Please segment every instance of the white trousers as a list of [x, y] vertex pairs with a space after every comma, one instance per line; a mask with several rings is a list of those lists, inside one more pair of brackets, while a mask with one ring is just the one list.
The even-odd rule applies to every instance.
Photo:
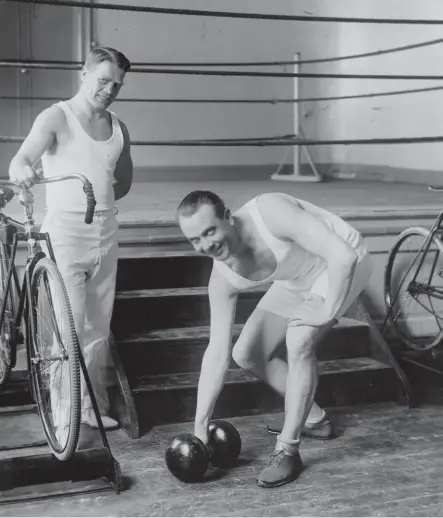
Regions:
[[[84, 222], [84, 214], [70, 212], [48, 211], [40, 232], [48, 232], [57, 264], [66, 286], [73, 314], [76, 329], [88, 372], [100, 412], [106, 414], [109, 408], [107, 392], [106, 372], [110, 365], [110, 356], [108, 339], [114, 302], [118, 255], [118, 225], [114, 210], [95, 212], [92, 224], [88, 225]], [[92, 405], [82, 375], [82, 410], [89, 409]]]

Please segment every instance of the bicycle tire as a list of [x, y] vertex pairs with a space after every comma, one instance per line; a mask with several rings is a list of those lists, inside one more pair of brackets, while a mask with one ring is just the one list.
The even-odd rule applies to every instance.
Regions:
[[[30, 363], [31, 379], [38, 409], [49, 445], [54, 455], [61, 461], [67, 461], [76, 450], [80, 431], [81, 405], [80, 366], [79, 357], [79, 344], [67, 291], [58, 268], [52, 260], [46, 257], [38, 261], [33, 271], [31, 283], [31, 306], [33, 313], [33, 320], [29, 319], [31, 361]], [[40, 311], [45, 317], [49, 317], [54, 327], [52, 332], [41, 325], [39, 304], [44, 304], [46, 295], [49, 309]], [[53, 358], [59, 358], [54, 351], [54, 345], [59, 346], [61, 362], [57, 365]], [[43, 381], [49, 381], [49, 392], [44, 392]], [[56, 400], [58, 401], [59, 415], [53, 414]], [[57, 374], [61, 377], [59, 391], [54, 386], [57, 382]], [[67, 369], [69, 373], [69, 379], [62, 380]], [[51, 353], [49, 357], [42, 356], [46, 350]], [[62, 432], [65, 437], [63, 445], [60, 439]], [[66, 409], [69, 400], [69, 411]]]
[[[394, 327], [397, 335], [409, 348], [419, 351], [423, 351], [434, 348], [441, 342], [443, 335], [443, 300], [437, 298], [433, 299], [434, 303], [439, 300], [440, 315], [436, 312], [430, 296], [427, 306], [419, 296], [427, 294], [421, 293], [417, 289], [414, 298], [414, 284], [407, 280], [408, 275], [415, 275], [420, 264], [421, 257], [424, 261], [417, 275], [427, 271], [430, 277], [426, 283], [417, 284], [427, 286], [431, 290], [436, 287], [432, 283], [438, 265], [443, 266], [439, 258], [443, 251], [443, 245], [437, 237], [433, 237], [425, 257], [422, 252], [422, 248], [430, 237], [430, 231], [420, 227], [411, 227], [400, 234], [389, 253], [384, 279], [384, 296], [388, 319]], [[416, 312], [408, 322], [408, 316], [405, 310], [405, 300], [399, 304], [401, 289], [406, 287], [409, 296], [416, 302]], [[411, 242], [416, 238], [416, 244], [411, 247], [411, 255], [409, 260], [401, 249], [407, 241]], [[401, 271], [401, 279], [398, 283], [398, 266]], [[439, 274], [441, 285], [440, 289], [443, 290], [443, 280]], [[433, 253], [437, 253], [436, 257], [432, 258]], [[420, 308], [426, 310], [420, 313]], [[442, 326], [438, 321], [442, 319]], [[431, 330], [434, 326], [435, 334]]]
[[[15, 360], [15, 349], [16, 345], [13, 341], [14, 315], [15, 315], [14, 306], [14, 288], [13, 278], [7, 296], [4, 318], [0, 324], [0, 387], [7, 382]], [[8, 272], [9, 256], [5, 243], [0, 240], [0, 306], [2, 305], [4, 297], [7, 272]]]

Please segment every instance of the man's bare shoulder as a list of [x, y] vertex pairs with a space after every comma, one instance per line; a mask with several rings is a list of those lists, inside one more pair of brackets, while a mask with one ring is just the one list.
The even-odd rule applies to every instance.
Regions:
[[293, 239], [288, 233], [289, 226], [292, 230], [297, 226], [298, 219], [301, 225], [305, 224], [304, 214], [306, 214], [305, 210], [299, 201], [291, 196], [280, 193], [267, 193], [262, 195], [258, 198], [257, 205], [261, 218], [269, 231], [275, 236], [285, 241]]
[[269, 218], [274, 219], [273, 217], [290, 212], [294, 215], [298, 212], [303, 211], [304, 209], [300, 202], [294, 197], [281, 193], [266, 193], [259, 196], [257, 200], [257, 206], [261, 216], [265, 219]]
[[54, 131], [56, 131], [61, 128], [66, 124], [66, 116], [62, 109], [56, 105], [53, 105], [48, 108], [42, 111], [37, 117], [35, 122], [39, 125], [43, 126]]

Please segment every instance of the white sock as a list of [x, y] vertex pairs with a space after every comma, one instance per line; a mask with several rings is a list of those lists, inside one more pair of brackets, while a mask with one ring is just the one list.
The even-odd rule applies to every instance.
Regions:
[[276, 444], [275, 451], [286, 450], [284, 451], [290, 454], [294, 454], [298, 452], [300, 443], [300, 439], [282, 439], [280, 435], [278, 435], [277, 438]]
[[326, 414], [326, 413], [322, 408], [322, 414], [321, 412], [320, 416], [314, 416], [313, 418], [309, 419], [309, 415], [308, 418], [306, 421], [306, 425], [310, 426], [317, 424], [325, 418]]

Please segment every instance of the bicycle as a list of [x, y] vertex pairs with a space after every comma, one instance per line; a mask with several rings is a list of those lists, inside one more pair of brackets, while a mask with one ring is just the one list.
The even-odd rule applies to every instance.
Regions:
[[[411, 227], [403, 230], [390, 250], [384, 276], [384, 295], [387, 314], [382, 330], [389, 320], [392, 324], [399, 338], [410, 348], [417, 351], [425, 351], [435, 348], [441, 343], [443, 336], [443, 262], [440, 257], [443, 253], [443, 211], [438, 215], [430, 230], [423, 227]], [[443, 192], [443, 187], [428, 187], [432, 191]]]
[[[76, 449], [80, 430], [81, 406], [80, 372], [81, 354], [70, 304], [65, 285], [56, 264], [49, 234], [34, 231], [33, 206], [34, 196], [27, 187], [19, 188], [19, 199], [24, 208], [25, 222], [20, 222], [5, 215], [2, 210], [16, 193], [9, 189], [1, 189], [1, 187], [17, 187], [12, 182], [0, 180], [0, 226], [5, 231], [0, 241], [0, 386], [5, 384], [11, 370], [16, 365], [17, 345], [25, 343], [27, 363], [32, 396], [36, 404], [51, 451], [61, 462], [71, 458]], [[82, 175], [73, 174], [41, 179], [40, 184], [76, 179], [82, 181], [87, 205], [84, 223], [91, 224], [96, 203], [91, 183]], [[15, 259], [19, 242], [27, 242], [27, 259], [23, 278], [20, 285]], [[41, 242], [46, 246], [47, 253], [42, 249]]]

